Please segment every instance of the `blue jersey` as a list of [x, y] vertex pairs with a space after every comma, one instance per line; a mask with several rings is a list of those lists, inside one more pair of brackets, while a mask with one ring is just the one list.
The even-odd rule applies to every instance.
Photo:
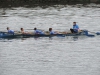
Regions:
[[79, 27], [78, 25], [73, 25], [73, 29], [75, 33], [76, 32], [77, 34]]
[[12, 30], [8, 30], [8, 33], [13, 34], [14, 34], [14, 31]]
[[78, 30], [79, 28], [79, 26], [77, 25], [73, 25], [73, 29], [74, 29]]
[[37, 34], [45, 34], [40, 30], [35, 30], [34, 33]]
[[55, 34], [55, 32], [54, 31], [50, 31], [50, 34]]

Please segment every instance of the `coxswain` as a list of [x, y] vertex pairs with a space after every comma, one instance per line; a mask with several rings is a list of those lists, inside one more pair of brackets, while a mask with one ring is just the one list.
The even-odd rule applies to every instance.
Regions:
[[70, 31], [73, 33], [78, 33], [79, 29], [79, 26], [75, 23], [77, 22], [73, 22], [73, 30], [71, 27]]

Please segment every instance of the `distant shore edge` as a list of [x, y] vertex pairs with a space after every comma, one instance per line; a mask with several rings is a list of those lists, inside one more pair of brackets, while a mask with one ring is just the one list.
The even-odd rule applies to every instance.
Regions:
[[41, 5], [52, 5], [57, 4], [55, 5], [60, 4], [82, 4], [95, 3], [100, 4], [100, 0], [1, 0], [0, 3], [0, 7], [12, 7], [23, 6], [27, 5], [28, 6], [35, 6], [38, 5], [36, 6]]

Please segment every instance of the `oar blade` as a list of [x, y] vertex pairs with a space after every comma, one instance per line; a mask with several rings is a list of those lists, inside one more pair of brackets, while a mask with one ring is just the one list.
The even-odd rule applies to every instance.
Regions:
[[98, 35], [100, 35], [100, 32], [95, 33]]

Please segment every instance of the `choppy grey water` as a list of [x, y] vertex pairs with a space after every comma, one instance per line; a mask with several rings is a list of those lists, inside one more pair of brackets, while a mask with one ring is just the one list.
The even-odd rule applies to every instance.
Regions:
[[[67, 36], [69, 37], [56, 37], [50, 38], [46, 37], [40, 38], [36, 38], [16, 39], [0, 39], [0, 75], [100, 75], [100, 36], [90, 37], [83, 36], [77, 37], [73, 37]], [[31, 8], [20, 7], [14, 8], [15, 7], [9, 8], [1, 8], [0, 11], [0, 31], [6, 31], [6, 27], [10, 27], [12, 29], [16, 31], [21, 29], [19, 28], [23, 27], [25, 29], [31, 29], [35, 27], [40, 28], [38, 29], [48, 30], [49, 27], [52, 27], [54, 30], [63, 31], [69, 30], [72, 26], [73, 21], [76, 21], [78, 25], [79, 25], [81, 29], [87, 29], [94, 32], [100, 31], [100, 8], [98, 7], [91, 7], [91, 4], [87, 7], [81, 7], [73, 6], [65, 5], [67, 6], [59, 5], [58, 6], [52, 7], [43, 8], [39, 7]]]

